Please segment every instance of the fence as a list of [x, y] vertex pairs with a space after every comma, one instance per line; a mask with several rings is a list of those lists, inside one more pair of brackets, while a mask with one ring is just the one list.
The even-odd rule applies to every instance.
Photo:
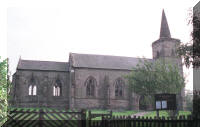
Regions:
[[8, 121], [2, 126], [5, 127], [66, 127], [84, 127], [86, 124], [86, 120], [85, 122], [86, 116], [86, 112], [85, 110], [77, 111], [70, 111], [56, 110], [52, 109], [50, 110], [42, 109], [38, 110], [34, 109], [35, 110], [27, 109], [28, 110], [20, 109], [15, 109], [11, 110], [8, 117]]
[[[50, 109], [52, 110], [42, 109], [38, 110], [34, 109], [34, 110], [29, 109], [23, 110], [25, 109], [14, 109], [10, 111], [9, 120], [2, 126], [4, 127], [87, 127], [140, 127], [200, 127], [200, 116], [192, 117], [191, 115], [186, 117], [185, 116], [175, 117], [170, 117], [166, 118], [164, 117], [160, 118], [154, 117], [155, 118], [149, 117], [150, 118], [146, 117], [126, 116], [113, 116], [112, 111], [108, 113], [92, 113], [90, 110], [88, 113], [88, 118], [86, 118], [87, 116], [86, 110], [76, 111], [70, 111], [58, 110]], [[99, 120], [92, 120], [92, 118], [96, 118], [97, 117], [103, 117]]]
[[112, 118], [103, 117], [102, 120], [98, 121], [91, 121], [89, 126], [92, 127], [200, 127], [200, 119], [199, 117], [195, 117], [193, 118], [192, 116], [184, 117], [186, 116], [174, 117], [168, 117], [166, 120], [165, 117], [160, 118], [154, 117], [155, 118], [142, 117], [120, 116], [112, 116]]
[[93, 120], [91, 119], [99, 117], [104, 118], [102, 117], [111, 118], [112, 116], [112, 110], [108, 113], [92, 113], [89, 109], [88, 116], [88, 120]]

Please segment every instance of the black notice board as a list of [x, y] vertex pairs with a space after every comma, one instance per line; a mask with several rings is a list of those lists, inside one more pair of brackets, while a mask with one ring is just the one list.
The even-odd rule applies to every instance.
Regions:
[[168, 94], [164, 93], [166, 94], [155, 94], [155, 109], [158, 110], [176, 110], [177, 106], [176, 105], [176, 94]]

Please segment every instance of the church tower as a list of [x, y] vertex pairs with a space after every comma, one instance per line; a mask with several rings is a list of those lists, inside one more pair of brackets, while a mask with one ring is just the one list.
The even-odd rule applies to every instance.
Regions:
[[178, 39], [171, 38], [170, 30], [168, 24], [165, 14], [165, 13], [163, 9], [162, 15], [160, 31], [160, 35], [159, 39], [152, 43], [153, 55], [153, 59], [172, 59], [178, 61], [182, 59], [180, 58], [176, 55], [176, 49], [180, 44], [180, 40]]
[[[183, 76], [183, 72], [182, 59], [177, 55], [176, 50], [180, 44], [181, 43], [179, 39], [172, 38], [171, 35], [167, 20], [164, 10], [162, 12], [161, 24], [160, 31], [160, 35], [159, 39], [152, 43], [153, 59], [155, 60], [160, 59], [158, 60], [162, 60], [166, 63], [170, 62], [177, 66], [178, 66], [180, 74]], [[184, 89], [183, 89], [177, 99], [178, 101], [178, 109], [182, 109], [183, 107], [183, 101], [184, 93]]]

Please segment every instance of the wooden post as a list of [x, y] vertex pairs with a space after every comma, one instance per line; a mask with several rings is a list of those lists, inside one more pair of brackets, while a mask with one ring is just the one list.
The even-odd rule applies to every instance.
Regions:
[[92, 119], [91, 116], [91, 110], [89, 110], [88, 113], [88, 119], [91, 120]]
[[140, 127], [141, 126], [140, 122], [141, 120], [139, 115], [137, 119], [138, 119], [138, 126]]
[[163, 127], [165, 127], [165, 118], [166, 117], [162, 116], [162, 118], [161, 122], [162, 120], [161, 125]]
[[154, 116], [153, 124], [155, 124], [152, 126], [157, 126], [157, 122], [158, 118], [157, 116]]
[[171, 126], [171, 124], [170, 117], [167, 117], [167, 121], [168, 121], [166, 125], [168, 126], [166, 127]]
[[128, 122], [126, 126], [131, 127], [131, 116], [129, 114], [128, 118]]
[[171, 117], [172, 125], [170, 126], [175, 127], [175, 117]]
[[159, 117], [159, 110], [156, 110], [156, 115], [158, 119]]
[[135, 115], [133, 119], [134, 119], [133, 127], [136, 127], [136, 119], [137, 119]]
[[106, 125], [105, 119], [103, 114], [102, 116], [102, 121], [101, 119], [102, 123], [101, 121], [101, 127], [105, 127]]
[[145, 121], [146, 121], [143, 115], [142, 118], [142, 126], [144, 127]]
[[110, 112], [110, 119], [112, 116], [112, 109]]
[[152, 127], [153, 126], [152, 122], [153, 123], [152, 117], [151, 116], [149, 121], [150, 121], [149, 123], [149, 127]]
[[88, 113], [88, 121], [89, 127], [93, 126], [91, 124], [92, 117], [91, 119], [91, 110], [89, 110]]
[[43, 109], [40, 109], [39, 112], [39, 120], [38, 124], [39, 122], [39, 127], [43, 127], [43, 113], [44, 115]]
[[86, 127], [86, 110], [85, 109], [81, 109], [81, 127]]
[[192, 116], [190, 115], [189, 114], [187, 118], [188, 122], [188, 125], [186, 125], [190, 127], [191, 126], [192, 127], [193, 122], [192, 121]]

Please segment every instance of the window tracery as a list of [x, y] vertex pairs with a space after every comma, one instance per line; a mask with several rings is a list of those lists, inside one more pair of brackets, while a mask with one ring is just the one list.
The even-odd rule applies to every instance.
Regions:
[[29, 94], [27, 94], [31, 96], [32, 95], [37, 95], [37, 87], [35, 83], [35, 80], [32, 75], [30, 82], [30, 84], [28, 90]]
[[61, 87], [62, 85], [60, 80], [58, 79], [57, 79], [54, 86], [53, 87], [53, 96], [61, 96]]
[[95, 89], [96, 83], [96, 79], [92, 77], [89, 77], [86, 81], [85, 85], [86, 83], [86, 95], [89, 96], [95, 96]]
[[118, 78], [115, 83], [115, 97], [122, 97], [123, 95], [123, 87], [125, 83], [124, 82], [121, 78]]

